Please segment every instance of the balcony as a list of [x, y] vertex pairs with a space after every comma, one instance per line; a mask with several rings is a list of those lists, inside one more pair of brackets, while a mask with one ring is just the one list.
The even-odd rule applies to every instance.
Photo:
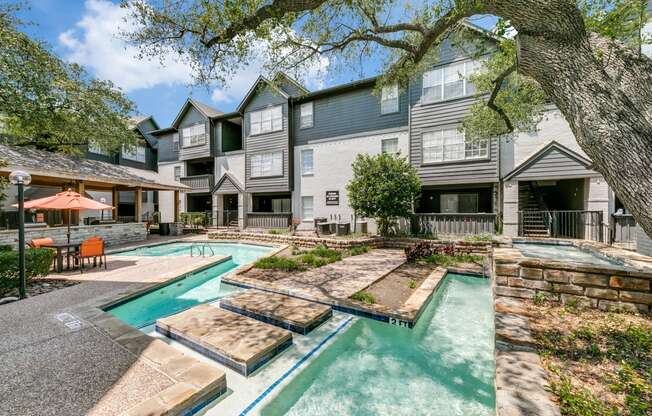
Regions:
[[188, 192], [209, 192], [212, 190], [214, 182], [214, 175], [210, 174], [206, 174], [204, 175], [198, 175], [181, 177], [180, 182], [185, 185], [190, 187], [193, 190]]
[[440, 234], [459, 235], [470, 235], [495, 234], [496, 213], [416, 213], [412, 219], [412, 227], [413, 233], [421, 235], [436, 235]]

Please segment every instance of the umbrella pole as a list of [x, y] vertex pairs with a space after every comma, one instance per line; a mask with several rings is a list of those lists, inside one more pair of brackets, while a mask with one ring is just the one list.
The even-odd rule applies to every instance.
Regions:
[[68, 215], [67, 238], [67, 243], [70, 243], [70, 238], [71, 234], [70, 230], [71, 216], [71, 211], [72, 210], [68, 209]]

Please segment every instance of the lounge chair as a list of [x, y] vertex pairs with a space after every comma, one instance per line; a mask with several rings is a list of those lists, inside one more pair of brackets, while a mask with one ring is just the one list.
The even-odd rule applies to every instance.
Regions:
[[83, 274], [84, 263], [84, 259], [88, 260], [90, 265], [90, 260], [92, 257], [94, 266], [95, 266], [98, 257], [100, 260], [100, 267], [103, 262], [106, 270], [107, 268], [104, 241], [98, 237], [91, 237], [81, 243], [79, 250], [75, 255], [75, 259], [79, 261], [80, 266], [80, 270]]
[[37, 238], [39, 239], [34, 239], [29, 242], [28, 245], [29, 246], [33, 248], [39, 248], [45, 245], [54, 243], [52, 238]]

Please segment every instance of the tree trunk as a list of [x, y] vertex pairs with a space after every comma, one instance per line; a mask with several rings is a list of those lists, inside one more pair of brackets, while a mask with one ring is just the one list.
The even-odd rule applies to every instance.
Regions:
[[488, 1], [488, 11], [509, 20], [518, 31], [518, 71], [535, 79], [566, 118], [580, 146], [593, 162], [593, 168], [601, 174], [648, 235], [652, 235], [652, 85], [649, 58], [632, 54], [624, 47], [586, 32], [581, 14], [573, 1], [555, 0], [542, 1], [532, 0], [514, 1]]

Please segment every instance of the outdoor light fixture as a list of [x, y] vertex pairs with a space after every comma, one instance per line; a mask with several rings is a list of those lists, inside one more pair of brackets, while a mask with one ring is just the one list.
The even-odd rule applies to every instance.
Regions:
[[25, 248], [24, 215], [24, 186], [29, 185], [32, 179], [30, 174], [24, 171], [17, 170], [12, 172], [9, 176], [10, 183], [18, 186], [18, 207], [19, 229], [19, 290], [20, 298], [22, 299], [26, 298], [25, 260]]

